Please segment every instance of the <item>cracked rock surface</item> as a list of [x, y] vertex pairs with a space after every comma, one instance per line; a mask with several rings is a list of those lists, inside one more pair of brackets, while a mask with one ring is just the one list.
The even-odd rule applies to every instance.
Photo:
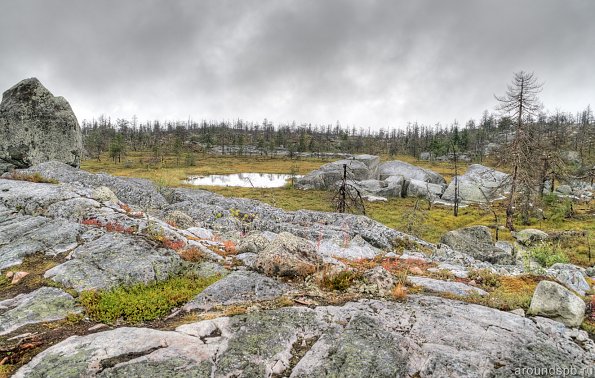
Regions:
[[369, 300], [316, 308], [292, 307], [202, 321], [181, 326], [174, 331], [162, 331], [140, 328], [122, 328], [80, 337], [72, 337], [44, 351], [16, 373], [14, 377], [43, 377], [79, 376], [96, 377], [159, 376], [187, 377], [196, 376], [226, 377], [230, 376], [269, 377], [275, 375], [295, 377], [347, 376], [351, 377], [440, 376], [474, 377], [483, 376], [510, 377], [517, 368], [530, 366], [549, 367], [574, 367], [579, 371], [595, 364], [595, 347], [589, 339], [577, 342], [576, 330], [571, 330], [558, 323], [542, 318], [529, 319], [485, 307], [434, 297], [414, 296], [406, 303]]

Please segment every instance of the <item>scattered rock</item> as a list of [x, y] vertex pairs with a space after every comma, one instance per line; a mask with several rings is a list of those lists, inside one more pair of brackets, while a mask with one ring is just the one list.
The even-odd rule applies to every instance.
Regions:
[[57, 160], [75, 167], [79, 167], [82, 154], [82, 134], [76, 117], [67, 101], [62, 97], [55, 97], [35, 78], [23, 80], [4, 92], [0, 106], [0, 161], [22, 168], [51, 160]]
[[525, 317], [525, 313], [524, 309], [520, 308], [516, 309], [508, 312], [522, 317]]
[[395, 279], [391, 273], [381, 266], [376, 267], [368, 270], [363, 274], [363, 279], [368, 289], [372, 288], [373, 290], [367, 292], [369, 292], [382, 296], [388, 295], [394, 287], [396, 283]]
[[255, 263], [255, 269], [270, 276], [304, 277], [315, 272], [322, 263], [322, 259], [317, 253], [313, 245], [307, 240], [298, 237], [286, 232], [282, 232], [262, 251], [259, 253]]
[[515, 260], [510, 252], [496, 247], [493, 242], [489, 228], [482, 226], [473, 226], [447, 232], [442, 237], [440, 242], [449, 246], [455, 250], [465, 253], [479, 260], [489, 262], [495, 264], [512, 264]]
[[371, 259], [377, 256], [381, 253], [381, 250], [372, 246], [361, 237], [359, 235], [348, 241], [325, 240], [321, 242], [317, 252], [323, 256], [337, 258], [354, 259]]
[[452, 180], [442, 195], [441, 199], [445, 201], [454, 202], [455, 198], [455, 190], [456, 184], [458, 181], [459, 197], [459, 201], [475, 203], [485, 203], [502, 197], [505, 192], [509, 189], [509, 175], [478, 164], [471, 164], [465, 174], [456, 178], [459, 181]]
[[407, 281], [411, 284], [422, 287], [430, 291], [448, 293], [463, 296], [467, 296], [475, 294], [483, 295], [487, 295], [488, 293], [481, 289], [467, 285], [463, 283], [457, 282], [443, 281], [424, 277], [408, 276]]
[[560, 322], [571, 327], [576, 327], [580, 326], [584, 318], [586, 306], [583, 300], [561, 285], [551, 281], [541, 281], [538, 285], [533, 295], [528, 314], [547, 317]]
[[119, 203], [119, 199], [111, 189], [105, 186], [101, 186], [93, 189], [93, 195], [92, 193], [93, 199], [94, 199], [101, 202], [111, 202], [115, 204]]
[[208, 310], [217, 305], [228, 305], [256, 301], [271, 300], [281, 296], [289, 290], [287, 286], [272, 279], [254, 272], [244, 271], [237, 271], [231, 273], [207, 288], [191, 301], [184, 306], [184, 311], [189, 311], [197, 309], [202, 310]]
[[21, 294], [11, 299], [0, 301], [0, 335], [7, 334], [16, 330], [24, 325], [37, 323], [54, 321], [63, 319], [70, 313], [77, 313], [81, 311], [76, 305], [74, 297], [57, 288], [43, 287], [30, 293], [25, 294]]
[[556, 263], [547, 270], [547, 274], [555, 279], [570, 289], [583, 296], [592, 289], [586, 278], [586, 274], [584, 269], [571, 264]]
[[165, 216], [165, 221], [171, 225], [177, 228], [183, 229], [187, 229], [195, 226], [195, 222], [194, 222], [193, 218], [181, 211], [177, 210], [172, 210], [174, 211], [168, 212]]
[[301, 178], [296, 183], [296, 188], [306, 190], [311, 189], [326, 190], [334, 187], [335, 183], [343, 178], [343, 165], [347, 165], [347, 178], [351, 180], [359, 181], [378, 178], [378, 169], [379, 157], [370, 155], [359, 155], [350, 159], [346, 159], [337, 161], [323, 165], [317, 170], [313, 171]]
[[12, 276], [7, 278], [12, 278], [11, 284], [16, 284], [22, 280], [22, 279], [28, 275], [29, 275], [29, 273], [24, 271], [17, 271], [19, 272], [14, 272], [14, 274]]
[[546, 241], [549, 237], [549, 235], [543, 231], [536, 229], [524, 229], [513, 234], [513, 236], [516, 240], [519, 243], [526, 246], [530, 246], [540, 242]]
[[265, 249], [269, 245], [271, 241], [277, 238], [277, 234], [266, 232], [259, 232], [253, 233], [241, 239], [236, 248], [237, 252], [241, 254], [244, 253], [248, 253], [257, 254]]
[[444, 190], [444, 186], [413, 179], [411, 179], [406, 186], [406, 197], [417, 197], [426, 198], [432, 200], [440, 198]]

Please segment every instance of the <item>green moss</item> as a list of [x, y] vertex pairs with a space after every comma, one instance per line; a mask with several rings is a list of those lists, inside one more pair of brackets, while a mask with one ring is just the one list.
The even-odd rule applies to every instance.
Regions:
[[128, 323], [138, 323], [162, 318], [170, 314], [173, 308], [189, 301], [207, 287], [218, 280], [219, 276], [196, 278], [188, 276], [181, 276], [150, 284], [138, 284], [128, 287], [119, 287], [104, 291], [88, 291], [82, 292], [79, 298], [80, 302], [84, 307], [87, 315], [93, 320], [111, 324], [121, 321]]

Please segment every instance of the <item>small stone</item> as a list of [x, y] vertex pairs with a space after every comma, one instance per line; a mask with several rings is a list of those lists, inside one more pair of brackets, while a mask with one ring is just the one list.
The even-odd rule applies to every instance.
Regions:
[[521, 308], [520, 308], [513, 310], [509, 311], [510, 313], [524, 317], [525, 315], [525, 311]]
[[11, 284], [13, 284], [13, 285], [19, 282], [26, 276], [30, 273], [22, 271], [21, 271], [17, 272], [15, 272], [13, 276], [12, 274], [12, 279]]
[[108, 325], [101, 323], [99, 324], [97, 324], [89, 328], [88, 331], [92, 331], [91, 332], [106, 328], [108, 327]]
[[414, 266], [409, 269], [409, 270], [411, 274], [418, 275], [423, 275], [423, 272], [420, 267]]

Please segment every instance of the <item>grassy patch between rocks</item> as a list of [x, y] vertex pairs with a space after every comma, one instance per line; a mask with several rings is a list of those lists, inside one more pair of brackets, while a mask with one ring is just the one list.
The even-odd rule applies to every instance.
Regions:
[[81, 293], [80, 301], [89, 317], [93, 320], [109, 324], [113, 324], [121, 322], [135, 324], [162, 318], [170, 314], [172, 309], [187, 302], [206, 288], [218, 280], [220, 276], [204, 277], [179, 276], [170, 278], [164, 281], [148, 284], [138, 284], [127, 287], [118, 287], [104, 291], [86, 291]]
[[471, 295], [467, 297], [462, 297], [454, 296], [458, 299], [463, 301], [482, 305], [506, 311], [508, 311], [520, 308], [528, 310], [534, 291], [538, 284], [544, 277], [529, 275], [522, 275], [520, 276], [500, 276], [498, 279], [499, 282], [493, 291], [491, 291], [487, 296]]
[[6, 179], [22, 181], [27, 181], [37, 183], [47, 183], [56, 184], [60, 183], [57, 180], [44, 177], [38, 172], [33, 173], [29, 174], [16, 172], [13, 172], [7, 176]]

